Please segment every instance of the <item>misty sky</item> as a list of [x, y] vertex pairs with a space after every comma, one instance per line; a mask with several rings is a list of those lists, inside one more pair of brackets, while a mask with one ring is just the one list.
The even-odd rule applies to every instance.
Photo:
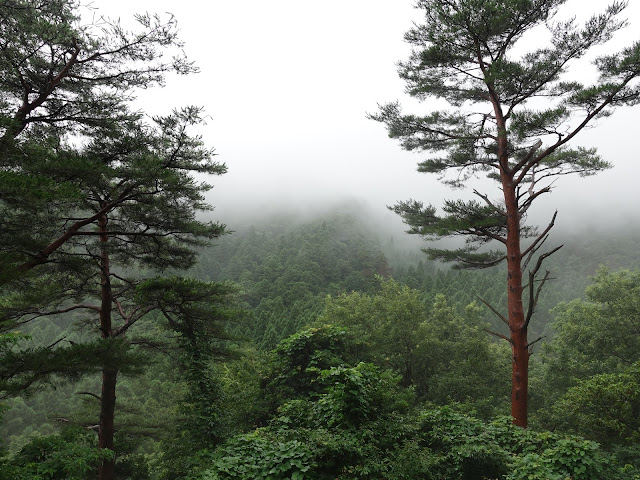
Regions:
[[[439, 184], [435, 175], [418, 174], [414, 169], [422, 155], [402, 151], [395, 141], [388, 138], [384, 126], [366, 118], [366, 113], [377, 111], [377, 104], [400, 99], [407, 111], [426, 112], [430, 106], [411, 103], [403, 93], [404, 84], [397, 76], [395, 63], [406, 58], [410, 49], [403, 41], [403, 33], [422, 17], [411, 0], [326, 0], [318, 3], [305, 0], [214, 0], [207, 2], [191, 0], [96, 0], [92, 4], [101, 13], [128, 21], [135, 12], [172, 12], [179, 22], [186, 53], [202, 69], [198, 75], [170, 78], [165, 89], [152, 89], [139, 94], [140, 106], [151, 114], [167, 113], [171, 108], [191, 104], [203, 106], [211, 117], [202, 133], [208, 145], [215, 147], [220, 159], [228, 165], [229, 173], [212, 181], [216, 185], [209, 198], [216, 207], [216, 217], [233, 228], [233, 217], [242, 212], [258, 217], [268, 205], [285, 205], [303, 209], [313, 208], [352, 197], [384, 213], [386, 206], [412, 197], [439, 205], [443, 199], [462, 195]], [[620, 110], [577, 138], [573, 145], [595, 146], [616, 168], [590, 178], [560, 178], [552, 194], [540, 201], [534, 215], [541, 219], [559, 207], [558, 224], [570, 225], [581, 218], [591, 221], [602, 214], [612, 219], [611, 207], [620, 207], [637, 222], [640, 216], [636, 211], [640, 198], [637, 175], [640, 171], [639, 155], [636, 141], [640, 127], [640, 105], [635, 109]], [[624, 14], [631, 24], [598, 53], [613, 51], [640, 38], [640, 0], [632, 0]], [[569, 0], [562, 12], [581, 17], [602, 10], [609, 2], [602, 0]], [[575, 74], [582, 77], [589, 74], [588, 68], [576, 67]], [[492, 185], [490, 196], [499, 197], [497, 186]]]

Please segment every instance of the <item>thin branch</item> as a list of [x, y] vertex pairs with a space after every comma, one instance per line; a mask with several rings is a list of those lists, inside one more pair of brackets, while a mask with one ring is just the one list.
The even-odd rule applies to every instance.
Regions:
[[110, 236], [134, 236], [163, 237], [185, 234], [190, 234], [191, 232], [177, 230], [179, 231], [171, 231], [162, 233], [152, 232], [151, 233], [145, 232], [139, 232], [131, 231], [133, 232], [123, 231], [110, 231], [104, 232], [80, 231], [75, 233], [75, 236], [97, 236], [101, 235], [105, 233]]
[[498, 264], [505, 260], [508, 257], [505, 255], [495, 260], [486, 262], [475, 262], [465, 258], [457, 256], [455, 260], [471, 268], [487, 268]]
[[491, 202], [486, 194], [482, 194], [475, 189], [474, 188], [473, 193], [483, 199], [490, 207], [494, 208], [497, 212], [506, 217], [507, 216], [506, 212], [505, 212], [497, 207]]
[[57, 340], [51, 344], [46, 347], [46, 349], [50, 349], [52, 348], [59, 343], [66, 339], [66, 336]]
[[545, 283], [549, 278], [550, 272], [546, 271], [545, 275], [538, 286], [534, 291], [535, 278], [544, 260], [560, 249], [564, 245], [561, 245], [540, 256], [537, 261], [536, 265], [533, 270], [529, 272], [529, 303], [525, 319], [524, 328], [527, 328], [535, 310], [535, 306], [538, 301], [540, 293]]
[[488, 333], [497, 337], [505, 340], [510, 343], [512, 343], [512, 340], [508, 337], [507, 336], [490, 330], [486, 328], [483, 329], [483, 330]]
[[110, 276], [111, 276], [125, 283], [127, 283], [133, 286], [133, 284], [134, 282], [129, 279], [127, 279], [116, 274], [112, 272], [110, 272]]
[[463, 234], [468, 234], [490, 238], [504, 244], [508, 243], [505, 237], [492, 232], [486, 228], [480, 227], [472, 228], [464, 230], [459, 230]]
[[540, 337], [533, 341], [527, 344], [527, 348], [528, 348], [532, 346], [536, 343], [540, 341], [546, 337], [544, 336], [540, 336]]
[[153, 342], [149, 340], [133, 340], [129, 342], [132, 345], [136, 345], [145, 346], [158, 351], [163, 354], [171, 358], [175, 358], [167, 348], [162, 344], [157, 342]]
[[87, 309], [96, 311], [100, 311], [100, 306], [82, 304], [73, 306], [65, 309], [57, 310], [46, 312], [26, 312], [22, 315], [35, 315], [24, 322], [23, 323], [29, 322], [38, 318], [65, 313], [76, 310], [81, 309]]
[[91, 392], [79, 391], [81, 392], [75, 392], [76, 394], [81, 395], [85, 395], [93, 397], [99, 401], [101, 401], [101, 397], [98, 395]]
[[495, 308], [490, 304], [486, 301], [477, 295], [475, 296], [485, 305], [495, 314], [508, 326], [509, 324], [508, 320]]
[[[551, 220], [545, 229], [536, 239], [530, 246], [526, 248], [524, 252], [521, 254], [521, 258], [523, 258], [529, 254], [532, 254], [539, 249], [547, 238], [547, 235], [551, 229], [555, 224], [556, 216], [557, 218], [558, 211], [556, 210], [553, 215]], [[526, 268], [526, 264], [530, 260], [528, 259], [522, 269]], [[540, 245], [537, 244], [540, 243]]]
[[122, 326], [112, 331], [112, 336], [116, 337], [124, 333], [135, 323], [141, 318], [148, 313], [153, 310], [153, 307], [147, 307], [141, 310], [139, 306], [126, 321]]

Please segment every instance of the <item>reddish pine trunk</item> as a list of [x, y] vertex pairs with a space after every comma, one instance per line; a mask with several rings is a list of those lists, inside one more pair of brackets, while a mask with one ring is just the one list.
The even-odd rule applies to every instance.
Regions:
[[507, 255], [508, 318], [510, 333], [510, 340], [512, 351], [512, 381], [511, 412], [514, 424], [524, 428], [527, 428], [528, 374], [528, 363], [529, 359], [527, 333], [524, 308], [522, 300], [522, 274], [520, 242], [520, 219], [517, 198], [512, 176], [503, 172], [503, 187], [507, 216], [507, 241], [506, 245]]
[[511, 412], [514, 424], [523, 428], [527, 428], [528, 419], [527, 415], [528, 403], [528, 369], [529, 357], [527, 335], [526, 329], [521, 329], [518, 331], [511, 330], [512, 352], [512, 395]]
[[[102, 388], [98, 438], [99, 436], [99, 448], [114, 450], [114, 419], [116, 395], [117, 368], [103, 364]], [[112, 336], [112, 326], [111, 317], [113, 300], [110, 279], [110, 268], [108, 247], [107, 218], [103, 216], [98, 219], [100, 235], [101, 261], [101, 300], [100, 323], [101, 337], [106, 340]], [[103, 460], [98, 475], [99, 480], [115, 480], [115, 458], [108, 460]]]
[[529, 355], [528, 351], [527, 330], [524, 308], [522, 300], [522, 273], [520, 241], [520, 215], [514, 175], [509, 164], [509, 159], [506, 120], [503, 114], [498, 97], [490, 85], [490, 91], [496, 119], [498, 133], [497, 142], [501, 181], [504, 196], [507, 219], [507, 236], [506, 241], [508, 304], [508, 322], [510, 333], [509, 339], [512, 350], [512, 380], [511, 413], [515, 425], [526, 428], [528, 423], [527, 415], [528, 401], [528, 365]]

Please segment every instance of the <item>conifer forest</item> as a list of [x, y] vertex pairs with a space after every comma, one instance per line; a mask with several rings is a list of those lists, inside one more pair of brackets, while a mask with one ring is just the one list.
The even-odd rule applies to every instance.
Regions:
[[[214, 210], [213, 185], [234, 172], [205, 123], [216, 113], [162, 92], [173, 79], [210, 75], [189, 52], [177, 14], [141, 13], [126, 22], [103, 15], [97, 6], [76, 0], [0, 0], [0, 480], [640, 480], [640, 225], [635, 203], [600, 197], [611, 219], [580, 211], [563, 217], [561, 203], [565, 179], [608, 175], [617, 182], [616, 164], [638, 160], [634, 137], [615, 139], [624, 156], [606, 155], [585, 141], [605, 123], [614, 125], [630, 112], [640, 119], [640, 37], [618, 49], [609, 43], [629, 26], [628, 1], [610, 0], [577, 18], [566, 15], [567, 0], [414, 0], [417, 21], [406, 20], [406, 55], [397, 59], [398, 101], [370, 98], [373, 107], [361, 115], [397, 153], [414, 159], [412, 174], [424, 182], [425, 198], [398, 198], [391, 206], [345, 196], [306, 212], [294, 203], [268, 206], [259, 193], [225, 216]], [[240, 98], [236, 109], [246, 108], [245, 143], [261, 124]], [[287, 191], [287, 182], [274, 176], [262, 179]], [[583, 189], [565, 195], [599, 197], [598, 192]], [[447, 197], [425, 193], [445, 185]], [[390, 157], [385, 170], [404, 168]], [[137, 97], [153, 98], [151, 110]], [[233, 70], [214, 73], [233, 79]]]

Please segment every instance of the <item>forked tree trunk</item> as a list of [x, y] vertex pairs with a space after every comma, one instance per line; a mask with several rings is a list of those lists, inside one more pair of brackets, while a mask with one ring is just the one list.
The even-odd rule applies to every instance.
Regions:
[[[102, 386], [98, 437], [99, 437], [99, 449], [109, 449], [114, 451], [114, 421], [116, 394], [117, 368], [103, 363], [102, 370]], [[103, 216], [98, 219], [100, 235], [101, 296], [100, 325], [101, 336], [106, 342], [112, 335], [112, 321], [111, 317], [113, 296], [110, 280], [110, 267], [108, 247], [107, 218]], [[101, 462], [98, 474], [99, 480], [115, 480], [115, 457]]]

